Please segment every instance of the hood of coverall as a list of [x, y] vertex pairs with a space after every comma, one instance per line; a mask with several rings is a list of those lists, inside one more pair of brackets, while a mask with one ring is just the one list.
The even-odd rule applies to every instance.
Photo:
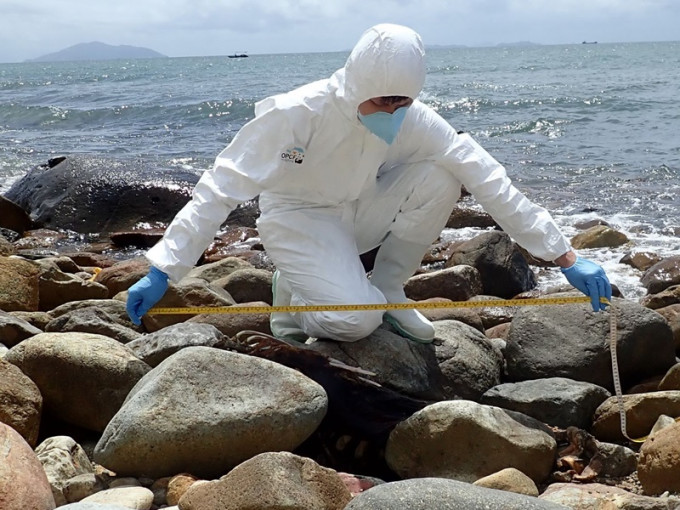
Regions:
[[419, 35], [408, 27], [391, 24], [381, 24], [368, 29], [362, 36], [350, 54], [343, 69], [344, 73], [344, 83], [338, 95], [355, 111], [359, 104], [374, 97], [389, 96], [405, 96], [414, 99], [418, 96], [424, 85], [426, 72], [424, 47]]

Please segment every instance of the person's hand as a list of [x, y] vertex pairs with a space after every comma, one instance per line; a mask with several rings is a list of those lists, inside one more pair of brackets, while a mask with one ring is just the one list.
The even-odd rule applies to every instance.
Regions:
[[141, 325], [141, 317], [147, 313], [164, 295], [168, 286], [168, 277], [164, 272], [152, 266], [149, 273], [129, 288], [126, 306], [126, 310], [133, 323], [137, 325]]
[[607, 305], [599, 301], [602, 296], [611, 302], [612, 292], [610, 283], [603, 269], [597, 264], [589, 260], [578, 257], [575, 263], [569, 267], [560, 269], [570, 284], [583, 293], [591, 298], [592, 307], [594, 311], [604, 310]]

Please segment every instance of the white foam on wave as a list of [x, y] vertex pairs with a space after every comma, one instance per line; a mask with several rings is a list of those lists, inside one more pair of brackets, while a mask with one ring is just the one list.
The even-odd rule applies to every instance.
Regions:
[[[645, 217], [635, 214], [619, 213], [607, 218], [594, 212], [553, 216], [566, 237], [570, 239], [582, 231], [576, 225], [593, 220], [603, 220], [616, 230], [625, 234], [631, 242], [619, 247], [597, 248], [576, 250], [579, 256], [590, 259], [602, 266], [611, 281], [621, 292], [626, 299], [638, 301], [646, 295], [647, 291], [640, 281], [644, 273], [620, 261], [625, 255], [645, 252], [655, 254], [663, 258], [680, 255], [680, 239], [675, 216], [657, 217], [654, 225], [650, 224]], [[539, 290], [545, 290], [567, 283], [558, 268], [536, 270]], [[466, 241], [490, 229], [471, 228], [446, 229], [442, 232], [441, 240], [445, 242]]]

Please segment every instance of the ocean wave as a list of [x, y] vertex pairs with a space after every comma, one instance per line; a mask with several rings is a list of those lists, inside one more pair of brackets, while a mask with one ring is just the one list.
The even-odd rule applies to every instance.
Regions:
[[223, 117], [241, 124], [252, 118], [254, 105], [252, 101], [237, 99], [218, 101], [206, 101], [195, 103], [159, 105], [157, 104], [143, 105], [126, 104], [92, 108], [40, 105], [0, 104], [0, 124], [7, 130], [18, 130], [42, 128], [75, 129], [95, 130], [114, 124], [119, 127], [134, 125], [137, 129], [146, 127], [180, 125], [206, 121]]

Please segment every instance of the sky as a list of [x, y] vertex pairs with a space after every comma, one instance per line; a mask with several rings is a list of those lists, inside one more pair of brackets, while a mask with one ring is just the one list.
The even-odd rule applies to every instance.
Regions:
[[484, 46], [523, 41], [545, 44], [569, 44], [583, 41], [614, 42], [661, 41], [680, 40], [680, 0], [117, 0], [111, 1], [89, 0], [0, 0], [0, 62], [19, 62], [63, 49], [79, 43], [98, 41], [113, 45], [129, 45], [149, 48], [171, 57], [223, 55], [241, 51], [251, 54], [294, 53], [350, 50], [365, 29], [377, 23], [387, 22], [408, 25], [420, 33], [426, 45], [451, 45]]

